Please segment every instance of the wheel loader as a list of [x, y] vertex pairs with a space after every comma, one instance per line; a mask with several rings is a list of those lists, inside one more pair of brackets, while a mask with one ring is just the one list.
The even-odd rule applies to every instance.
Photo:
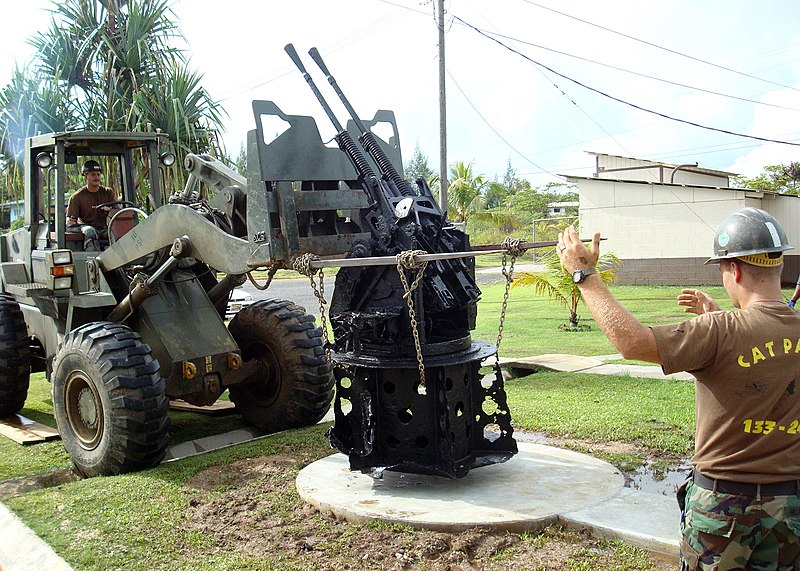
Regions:
[[[24, 406], [31, 372], [45, 371], [51, 385], [55, 420], [64, 445], [78, 470], [86, 476], [107, 475], [152, 467], [164, 457], [169, 437], [169, 399], [179, 399], [198, 406], [213, 404], [225, 390], [246, 421], [267, 432], [314, 424], [329, 410], [334, 381], [313, 316], [290, 301], [270, 299], [245, 307], [226, 325], [226, 306], [232, 288], [240, 284], [254, 259], [249, 241], [232, 235], [232, 219], [188, 191], [162, 204], [163, 161], [170, 161], [166, 135], [129, 132], [67, 132], [31, 137], [25, 144], [25, 226], [3, 236], [0, 254], [0, 418], [12, 415]], [[78, 164], [89, 158], [102, 161], [110, 179], [105, 182], [121, 196], [110, 212], [106, 250], [84, 252], [84, 236], [66, 226], [66, 196]], [[243, 192], [244, 178], [209, 157], [189, 156], [193, 164], [212, 162], [231, 185], [219, 198]]]

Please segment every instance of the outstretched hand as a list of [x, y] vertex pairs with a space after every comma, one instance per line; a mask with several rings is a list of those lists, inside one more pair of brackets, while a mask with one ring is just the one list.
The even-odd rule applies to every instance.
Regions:
[[583, 244], [574, 227], [570, 225], [565, 231], [559, 234], [558, 244], [556, 249], [560, 260], [565, 269], [570, 273], [577, 270], [595, 268], [599, 258], [600, 233], [595, 233], [592, 240], [590, 249]]
[[713, 298], [701, 290], [693, 289], [683, 289], [681, 294], [677, 297], [679, 306], [684, 306], [684, 312], [689, 313], [694, 313], [698, 315], [709, 312], [721, 310], [721, 308]]

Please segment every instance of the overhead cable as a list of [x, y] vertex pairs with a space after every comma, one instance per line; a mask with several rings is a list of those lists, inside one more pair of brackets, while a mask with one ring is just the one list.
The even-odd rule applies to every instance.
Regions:
[[448, 69], [447, 71], [448, 75], [469, 105], [472, 107], [475, 112], [480, 118], [504, 143], [521, 157], [537, 168], [555, 178], [561, 178], [556, 174], [552, 173], [545, 168], [537, 164], [517, 149], [496, 130], [491, 124], [480, 112], [472, 102], [452, 75]]
[[762, 141], [795, 146], [800, 146], [800, 143], [796, 143], [741, 133], [715, 127], [704, 125], [684, 119], [675, 117], [650, 109], [641, 106], [611, 95], [558, 72], [551, 68], [535, 60], [515, 49], [507, 45], [478, 28], [467, 22], [457, 16], [452, 17], [482, 36], [498, 44], [507, 50], [520, 56], [532, 63], [545, 69], [556, 75], [574, 83], [582, 87], [605, 97], [641, 111], [655, 115], [673, 121], [703, 129], [735, 136], [753, 139]]
[[706, 89], [669, 80], [627, 69], [551, 48], [495, 32], [482, 30], [486, 35], [495, 36], [537, 48], [611, 69], [660, 82], [696, 91], [740, 101], [782, 109], [800, 112], [798, 108], [784, 106], [746, 98]]
[[718, 64], [653, 43], [606, 27], [551, 8], [540, 4], [531, 0], [523, 0], [523, 2], [536, 6], [542, 9], [556, 13], [563, 16], [609, 32], [658, 49], [686, 58], [736, 74], [780, 87], [797, 91], [800, 91], [797, 87], [790, 86], [755, 76]]

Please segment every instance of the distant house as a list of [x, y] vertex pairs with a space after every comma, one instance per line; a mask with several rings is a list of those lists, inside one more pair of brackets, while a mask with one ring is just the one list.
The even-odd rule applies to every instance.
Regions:
[[24, 200], [18, 200], [16, 201], [11, 201], [0, 204], [0, 226], [3, 227], [8, 228], [15, 220], [24, 216]]
[[769, 192], [730, 188], [730, 178], [734, 173], [703, 168], [695, 165], [678, 165], [590, 152], [596, 159], [596, 171], [592, 177], [564, 176], [568, 181], [578, 185], [580, 208], [579, 222], [582, 234], [586, 238], [598, 230], [606, 240], [601, 245], [602, 251], [615, 253], [625, 264], [619, 274], [622, 283], [636, 284], [690, 285], [721, 284], [717, 265], [703, 265], [711, 253], [716, 229], [727, 215], [743, 206], [752, 206], [768, 211], [780, 221], [786, 230], [790, 244], [797, 248], [786, 253], [783, 277], [784, 284], [794, 284], [800, 271], [800, 197]]
[[547, 204], [549, 217], [558, 217], [563, 216], [576, 215], [578, 212], [580, 201], [570, 201], [568, 202], [555, 202]]

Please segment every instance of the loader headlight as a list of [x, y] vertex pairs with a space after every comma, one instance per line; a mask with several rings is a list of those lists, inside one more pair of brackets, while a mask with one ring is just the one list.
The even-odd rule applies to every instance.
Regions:
[[171, 166], [176, 162], [176, 158], [174, 154], [170, 152], [164, 152], [159, 156], [159, 160], [163, 166], [167, 167]]
[[52, 265], [59, 265], [72, 264], [72, 254], [71, 250], [56, 250], [52, 252]]
[[53, 284], [52, 289], [56, 290], [67, 289], [71, 289], [72, 285], [72, 276], [67, 276], [63, 277], [57, 277], [53, 279]]
[[36, 158], [36, 162], [39, 167], [43, 169], [49, 168], [53, 163], [53, 157], [51, 153], [44, 151], [37, 154]]
[[47, 277], [47, 284], [48, 288], [53, 290], [68, 289], [72, 288], [73, 278], [75, 274], [75, 268], [73, 262], [71, 250], [54, 250], [46, 252], [46, 263], [50, 273]]

